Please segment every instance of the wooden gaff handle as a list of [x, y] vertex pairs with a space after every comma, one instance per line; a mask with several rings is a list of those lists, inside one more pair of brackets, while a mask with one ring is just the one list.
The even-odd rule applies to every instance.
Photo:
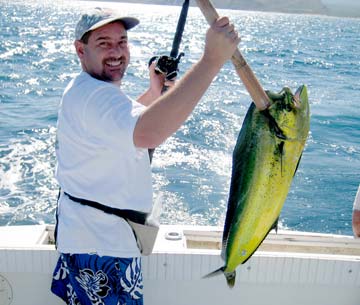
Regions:
[[[237, 48], [233, 55], [231, 59], [236, 71], [250, 95], [254, 103], [259, 110], [263, 110], [267, 108], [270, 104], [269, 99], [255, 75], [250, 67], [242, 55], [238, 48]], [[202, 12], [206, 19], [211, 26], [219, 17], [218, 13], [212, 4], [210, 0], [196, 0], [198, 6]]]

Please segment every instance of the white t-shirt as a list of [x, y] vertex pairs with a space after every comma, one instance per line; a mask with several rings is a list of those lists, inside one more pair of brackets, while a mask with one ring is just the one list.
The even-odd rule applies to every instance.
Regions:
[[[66, 88], [62, 99], [58, 117], [56, 150], [57, 160], [56, 177], [63, 191], [75, 197], [86, 199], [120, 209], [130, 209], [145, 212], [150, 212], [152, 205], [152, 187], [150, 163], [147, 149], [140, 149], [135, 147], [133, 141], [133, 134], [136, 122], [144, 106], [130, 99], [116, 85], [95, 79], [85, 72], [81, 72]], [[101, 256], [132, 257], [140, 255], [132, 230], [125, 220], [114, 215], [110, 215], [96, 209], [71, 201], [66, 195], [62, 194], [59, 200], [58, 213], [58, 234], [57, 238], [58, 250], [63, 253], [96, 253]]]

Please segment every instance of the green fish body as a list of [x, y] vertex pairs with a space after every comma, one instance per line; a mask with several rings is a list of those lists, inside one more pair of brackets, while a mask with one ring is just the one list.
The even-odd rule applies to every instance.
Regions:
[[228, 206], [223, 235], [223, 246], [222, 255], [225, 265], [214, 273], [221, 271], [225, 274], [229, 287], [233, 287], [235, 283], [235, 270], [238, 265], [246, 262], [256, 250], [271, 230], [275, 227], [302, 154], [308, 134], [310, 125], [310, 113], [306, 86], [301, 86], [293, 96], [289, 88], [284, 88], [279, 94], [267, 93], [271, 101], [270, 107], [263, 111], [259, 111], [254, 104], [250, 106], [243, 123], [233, 154], [233, 164]]

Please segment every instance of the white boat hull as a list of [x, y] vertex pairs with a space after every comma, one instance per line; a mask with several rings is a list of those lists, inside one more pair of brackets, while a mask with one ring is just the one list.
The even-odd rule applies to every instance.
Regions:
[[[203, 276], [221, 266], [222, 262], [220, 257], [221, 229], [212, 227], [171, 226], [161, 226], [153, 255], [143, 258], [144, 292], [146, 305], [186, 305], [190, 304], [205, 305], [219, 304], [264, 305], [323, 305], [360, 305], [360, 241], [348, 236], [344, 236], [283, 231], [276, 235], [271, 233], [259, 249], [247, 263], [238, 267], [235, 288], [229, 289], [223, 276], [218, 276], [208, 279], [202, 279]], [[38, 226], [0, 227], [0, 305], [59, 305], [64, 303], [50, 292], [51, 277], [58, 255], [52, 243], [53, 226]]]

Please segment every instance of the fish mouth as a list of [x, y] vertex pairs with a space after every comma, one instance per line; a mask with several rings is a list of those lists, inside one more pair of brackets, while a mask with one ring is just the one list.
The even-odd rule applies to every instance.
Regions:
[[303, 103], [303, 101], [301, 97], [304, 90], [306, 90], [306, 87], [307, 86], [303, 85], [299, 87], [296, 91], [293, 97], [294, 106], [297, 108], [300, 108], [302, 103]]
[[234, 271], [230, 272], [224, 272], [225, 277], [229, 288], [233, 288], [235, 284], [236, 272], [237, 271]]

